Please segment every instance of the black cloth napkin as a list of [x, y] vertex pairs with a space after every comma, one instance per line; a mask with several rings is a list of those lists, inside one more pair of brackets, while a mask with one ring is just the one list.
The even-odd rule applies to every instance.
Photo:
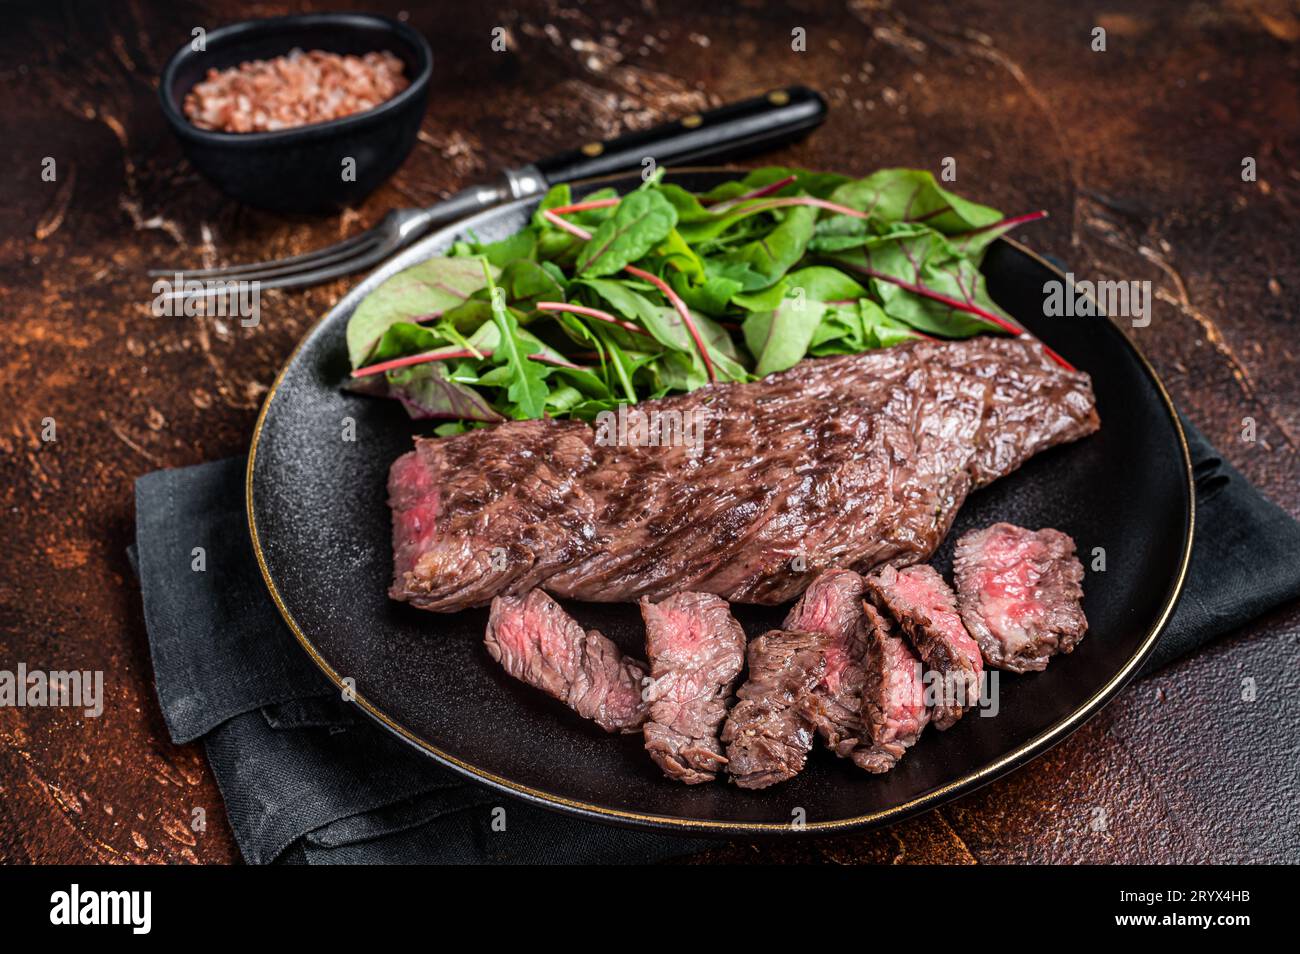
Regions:
[[[179, 744], [202, 738], [239, 846], [247, 861], [302, 863], [640, 863], [687, 854], [702, 847], [699, 840], [644, 833], [586, 822], [512, 800], [441, 768], [371, 723], [342, 701], [285, 628], [264, 587], [249, 543], [244, 506], [244, 458], [146, 474], [136, 482], [137, 539], [130, 555], [139, 575], [159, 699], [172, 739]], [[1185, 420], [1197, 487], [1197, 533], [1184, 596], [1145, 671], [1149, 672], [1282, 603], [1300, 597], [1300, 525], [1262, 496]]]

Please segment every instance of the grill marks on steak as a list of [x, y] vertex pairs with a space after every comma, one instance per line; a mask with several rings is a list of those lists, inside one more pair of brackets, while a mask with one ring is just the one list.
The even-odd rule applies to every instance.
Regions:
[[[857, 355], [810, 360], [754, 383], [721, 385], [645, 403], [643, 410], [710, 415], [698, 457], [684, 447], [597, 446], [592, 428], [577, 421], [512, 421], [442, 439], [417, 439], [416, 449], [393, 465], [389, 485], [394, 527], [395, 575], [390, 595], [425, 609], [450, 612], [539, 585], [556, 595], [595, 601], [622, 601], [694, 589], [742, 602], [777, 604], [793, 599], [826, 567], [844, 566], [865, 572], [883, 563], [903, 565], [926, 559], [934, 551], [970, 490], [1007, 473], [1044, 448], [1090, 434], [1098, 425], [1089, 378], [1057, 367], [1033, 340], [984, 337], [954, 342], [918, 341]], [[796, 570], [790, 557], [804, 556]]]
[[472, 441], [416, 439], [416, 449], [398, 459], [391, 468], [388, 487], [394, 527], [395, 576], [390, 596], [421, 608], [448, 611], [486, 604], [498, 593], [523, 593], [564, 567], [595, 550], [598, 542], [595, 530], [596, 503], [584, 490], [579, 478], [594, 467], [590, 428], [580, 421], [517, 421], [502, 427], [481, 429]]
[[815, 736], [813, 725], [802, 713], [800, 708], [827, 671], [824, 644], [829, 640], [822, 634], [772, 630], [751, 641], [748, 648], [748, 679], [737, 693], [739, 699], [728, 715], [720, 737], [726, 745], [727, 771], [739, 788], [760, 789], [788, 780], [802, 770]]
[[623, 655], [615, 644], [597, 630], [586, 631], [541, 590], [532, 590], [523, 597], [498, 597], [493, 600], [484, 641], [488, 652], [510, 675], [562, 701], [580, 715], [591, 720], [607, 731], [636, 732], [648, 716], [648, 705], [641, 695], [647, 666]]
[[714, 780], [719, 769], [727, 763], [718, 739], [718, 731], [744, 660], [746, 637], [725, 601], [709, 593], [684, 592], [655, 603], [643, 598], [639, 604], [646, 627], [651, 683], [647, 694], [650, 706], [649, 721], [644, 725], [645, 748], [667, 776], [691, 784]]
[[862, 717], [869, 743], [858, 747], [850, 754], [855, 764], [873, 774], [889, 771], [920, 736], [931, 717], [925, 701], [920, 661], [904, 639], [895, 633], [887, 620], [871, 604], [865, 604], [862, 627], [866, 634], [865, 680], [862, 692]]
[[979, 647], [966, 630], [957, 612], [954, 595], [939, 573], [930, 566], [922, 564], [898, 570], [891, 566], [886, 566], [866, 579], [866, 590], [870, 599], [898, 623], [927, 667], [937, 675], [931, 717], [939, 730], [950, 728], [961, 716], [965, 707], [978, 701], [983, 665]]
[[818, 575], [784, 621], [784, 629], [824, 635], [825, 674], [802, 703], [803, 713], [812, 723], [827, 746], [841, 756], [848, 756], [863, 738], [862, 691], [865, 674], [866, 641], [861, 625], [864, 582], [860, 575], [850, 570], [832, 569]]
[[1005, 522], [963, 535], [955, 545], [954, 566], [961, 616], [989, 665], [1015, 672], [1038, 671], [1045, 669], [1052, 654], [1071, 652], [1087, 631], [1087, 621], [1081, 608], [1083, 568], [1075, 554], [1075, 544], [1069, 536], [1054, 529], [1031, 531]]

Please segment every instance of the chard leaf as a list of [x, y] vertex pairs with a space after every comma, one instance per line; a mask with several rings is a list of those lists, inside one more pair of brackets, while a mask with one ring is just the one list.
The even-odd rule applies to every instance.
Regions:
[[609, 275], [622, 270], [625, 266], [642, 258], [671, 232], [677, 220], [676, 210], [657, 189], [635, 191], [623, 197], [612, 215], [603, 222], [579, 254], [577, 265], [578, 271], [585, 276], [594, 277]]
[[875, 220], [886, 223], [922, 223], [944, 234], [955, 234], [993, 224], [1002, 218], [1002, 214], [995, 209], [969, 201], [940, 187], [929, 171], [912, 169], [884, 169], [866, 178], [843, 184], [831, 194], [830, 200], [868, 214]]
[[504, 419], [478, 391], [450, 380], [442, 363], [436, 362], [388, 372], [386, 376], [390, 396], [399, 399], [412, 419], [454, 419], [493, 422]]
[[1010, 319], [988, 296], [983, 277], [973, 262], [957, 255], [943, 236], [931, 231], [909, 229], [869, 240], [861, 250], [848, 252], [834, 257], [837, 261], [871, 276], [872, 289], [887, 315], [916, 329], [949, 337], [964, 337], [997, 330], [998, 325], [976, 313], [982, 310], [1010, 323]]
[[[346, 335], [351, 366], [355, 369], [367, 363], [367, 358], [387, 329], [398, 322], [411, 322], [419, 319], [440, 317], [446, 311], [466, 301], [473, 292], [484, 286], [484, 267], [477, 259], [436, 257], [406, 269], [389, 278], [362, 300], [349, 320]], [[489, 265], [489, 277], [495, 277], [499, 270]]]
[[745, 287], [743, 283], [719, 271], [707, 270], [702, 278], [694, 282], [678, 272], [669, 273], [669, 280], [674, 290], [692, 310], [715, 316], [725, 315], [732, 298]]
[[[716, 374], [719, 381], [747, 381], [750, 376], [745, 367], [735, 343], [725, 328], [709, 318], [692, 310], [692, 319], [708, 352]], [[708, 383], [707, 371], [687, 328], [675, 308], [665, 307], [660, 309], [660, 316], [665, 331], [676, 343], [675, 351], [686, 355], [692, 368], [697, 370], [702, 377], [696, 387]]]

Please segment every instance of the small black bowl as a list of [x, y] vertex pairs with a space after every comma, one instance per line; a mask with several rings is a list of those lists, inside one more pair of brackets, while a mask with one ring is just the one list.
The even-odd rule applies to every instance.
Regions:
[[[403, 161], [414, 144], [426, 107], [433, 60], [429, 44], [419, 32], [392, 19], [368, 14], [324, 13], [246, 21], [208, 32], [202, 52], [185, 45], [169, 59], [159, 87], [163, 113], [179, 137], [188, 159], [223, 192], [244, 203], [276, 211], [329, 212], [360, 201], [382, 183]], [[186, 95], [212, 68], [225, 69], [248, 60], [274, 58], [296, 48], [357, 55], [388, 50], [401, 60], [410, 85], [398, 95], [372, 109], [336, 120], [271, 132], [229, 133], [200, 129], [186, 118], [181, 108]], [[355, 181], [344, 179], [344, 160], [355, 160]]]

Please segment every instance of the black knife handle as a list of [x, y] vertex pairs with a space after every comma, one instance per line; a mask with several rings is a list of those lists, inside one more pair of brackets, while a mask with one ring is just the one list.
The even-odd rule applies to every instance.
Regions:
[[646, 158], [652, 158], [657, 166], [677, 166], [702, 160], [719, 161], [757, 152], [795, 139], [822, 123], [828, 106], [818, 93], [803, 86], [793, 86], [655, 127], [644, 131], [629, 133], [609, 141], [592, 141], [570, 151], [549, 157], [534, 164], [552, 184], [644, 168]]

